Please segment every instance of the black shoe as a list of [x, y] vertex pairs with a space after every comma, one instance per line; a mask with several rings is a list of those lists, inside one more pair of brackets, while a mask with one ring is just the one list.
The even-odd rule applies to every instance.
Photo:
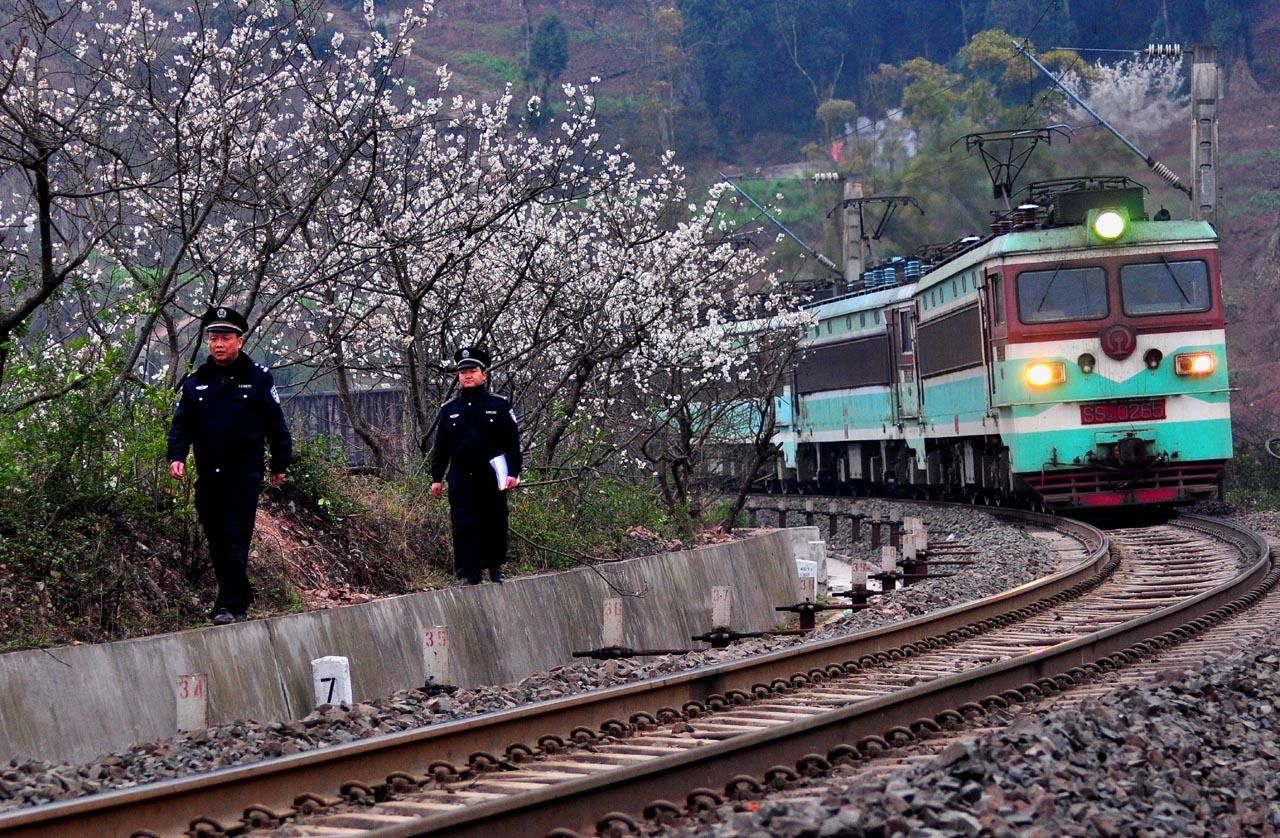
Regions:
[[214, 625], [226, 625], [231, 624], [237, 621], [237, 616], [227, 609], [224, 608], [217, 611], [213, 618]]
[[241, 612], [233, 613], [234, 622], [238, 623], [247, 621], [249, 619], [247, 613]]
[[500, 584], [504, 583], [504, 576], [500, 570], [491, 570], [490, 573], [490, 578], [492, 582]]

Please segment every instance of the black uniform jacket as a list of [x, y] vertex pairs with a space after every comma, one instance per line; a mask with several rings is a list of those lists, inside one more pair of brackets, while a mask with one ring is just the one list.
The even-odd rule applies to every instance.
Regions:
[[496, 488], [496, 477], [489, 462], [500, 454], [506, 457], [509, 476], [518, 477], [522, 466], [518, 429], [513, 411], [508, 400], [481, 387], [462, 392], [442, 407], [431, 464], [433, 482], [441, 482], [448, 470], [451, 482], [466, 477], [494, 480]]
[[197, 466], [202, 477], [255, 480], [263, 477], [264, 443], [270, 443], [272, 474], [284, 473], [292, 459], [292, 442], [269, 371], [240, 352], [235, 361], [223, 367], [209, 359], [182, 381], [180, 400], [169, 431], [167, 455], [170, 462], [185, 460], [189, 448], [194, 446]]

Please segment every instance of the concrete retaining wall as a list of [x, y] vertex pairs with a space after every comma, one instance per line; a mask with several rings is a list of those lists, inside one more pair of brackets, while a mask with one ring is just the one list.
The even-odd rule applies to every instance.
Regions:
[[0, 761], [18, 757], [79, 762], [135, 744], [170, 737], [176, 730], [175, 682], [181, 674], [208, 673], [210, 723], [214, 725], [239, 719], [275, 720], [305, 716], [313, 707], [311, 660], [331, 654], [349, 657], [354, 700], [375, 698], [424, 684], [423, 628], [448, 625], [454, 683], [463, 686], [508, 683], [570, 661], [572, 652], [601, 647], [601, 603], [621, 591], [641, 595], [624, 599], [627, 647], [673, 648], [694, 646], [689, 636], [711, 630], [711, 587], [733, 585], [733, 628], [740, 631], [765, 631], [783, 620], [773, 606], [797, 602], [799, 589], [792, 545], [819, 538], [814, 527], [807, 534], [774, 531], [737, 542], [631, 560], [597, 568], [514, 579], [504, 584], [430, 591], [346, 607], [98, 645], [23, 651], [0, 655]]

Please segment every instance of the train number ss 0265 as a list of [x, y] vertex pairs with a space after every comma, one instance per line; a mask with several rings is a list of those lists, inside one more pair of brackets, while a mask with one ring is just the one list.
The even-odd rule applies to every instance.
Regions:
[[1086, 425], [1139, 421], [1162, 420], [1166, 418], [1165, 402], [1164, 398], [1095, 403], [1080, 405], [1081, 424]]

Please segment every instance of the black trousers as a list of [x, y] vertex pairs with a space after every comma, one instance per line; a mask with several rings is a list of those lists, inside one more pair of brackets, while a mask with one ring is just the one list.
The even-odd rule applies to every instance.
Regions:
[[247, 572], [248, 557], [261, 487], [261, 477], [211, 478], [201, 475], [195, 486], [195, 503], [198, 515], [208, 543], [209, 551], [218, 586], [218, 592], [213, 611], [225, 609], [235, 613], [246, 613], [253, 599], [253, 591]]
[[497, 490], [493, 472], [485, 468], [474, 477], [450, 475], [448, 491], [455, 562], [455, 568], [458, 578], [473, 582], [482, 581], [483, 571], [489, 569], [491, 579], [505, 560], [508, 546], [508, 510], [506, 493]]

